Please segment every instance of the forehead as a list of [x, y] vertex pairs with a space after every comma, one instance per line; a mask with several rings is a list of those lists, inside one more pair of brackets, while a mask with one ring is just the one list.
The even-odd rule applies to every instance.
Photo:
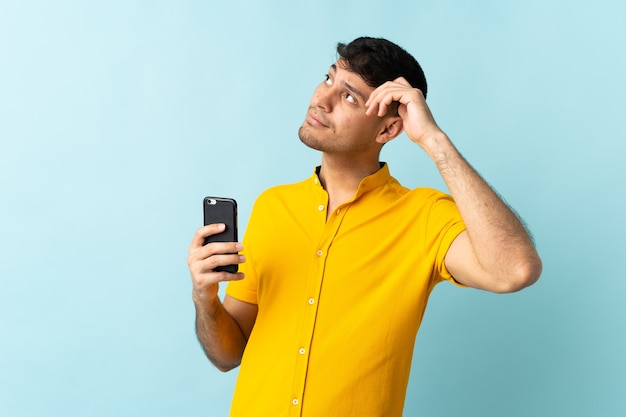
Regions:
[[358, 74], [350, 70], [349, 66], [345, 61], [340, 59], [330, 66], [329, 73], [342, 83], [349, 87], [357, 90], [364, 96], [368, 96], [375, 88], [369, 86], [363, 78]]
[[352, 80], [357, 79], [365, 83], [365, 81], [360, 75], [353, 71], [351, 69], [348, 63], [344, 59], [340, 59], [333, 63], [330, 67], [331, 71], [342, 75], [346, 77], [350, 77]]

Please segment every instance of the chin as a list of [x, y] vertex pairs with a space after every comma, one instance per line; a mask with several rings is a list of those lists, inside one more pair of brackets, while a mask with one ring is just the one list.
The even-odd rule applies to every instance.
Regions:
[[308, 132], [306, 130], [305, 126], [301, 126], [298, 132], [298, 135], [302, 143], [308, 147], [319, 151], [323, 151], [322, 147], [320, 142]]

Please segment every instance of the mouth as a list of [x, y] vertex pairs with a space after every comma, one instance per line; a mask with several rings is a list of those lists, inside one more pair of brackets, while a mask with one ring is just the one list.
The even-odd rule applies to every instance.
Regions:
[[318, 115], [315, 115], [312, 110], [308, 111], [306, 119], [307, 123], [313, 126], [320, 127], [328, 128], [329, 126], [329, 122], [325, 120], [322, 116]]

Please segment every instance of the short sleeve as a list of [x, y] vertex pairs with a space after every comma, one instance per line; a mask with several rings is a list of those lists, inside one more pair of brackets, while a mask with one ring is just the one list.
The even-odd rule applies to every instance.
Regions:
[[253, 209], [244, 238], [242, 243], [244, 248], [242, 253], [246, 258], [246, 262], [239, 265], [239, 271], [245, 274], [244, 280], [230, 281], [226, 288], [226, 294], [238, 300], [253, 304], [258, 304], [258, 275], [254, 265], [255, 261], [254, 250], [255, 244], [259, 244], [258, 239], [255, 240], [255, 220], [256, 222], [255, 210]]
[[226, 288], [226, 294], [238, 300], [253, 304], [258, 304], [257, 295], [257, 287], [258, 279], [254, 271], [254, 269], [249, 267], [251, 262], [250, 256], [246, 255], [246, 263], [240, 265], [240, 271], [244, 272], [245, 276], [244, 280], [230, 281]]
[[428, 217], [425, 240], [427, 243], [428, 256], [434, 266], [434, 277], [437, 282], [444, 280], [448, 280], [457, 285], [464, 287], [454, 279], [445, 266], [445, 257], [449, 248], [458, 235], [465, 230], [465, 225], [463, 221], [456, 205], [452, 198], [445, 194], [443, 194], [433, 202]]

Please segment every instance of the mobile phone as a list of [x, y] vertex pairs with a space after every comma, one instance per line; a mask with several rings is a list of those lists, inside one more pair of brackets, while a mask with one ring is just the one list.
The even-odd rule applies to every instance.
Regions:
[[[204, 245], [213, 242], [238, 242], [237, 223], [237, 201], [231, 198], [213, 197], [205, 197], [203, 203], [204, 221], [204, 225], [219, 223], [225, 224], [225, 230], [221, 233], [209, 236], [205, 240]], [[235, 274], [238, 270], [238, 264], [217, 267], [214, 271], [224, 271]]]

